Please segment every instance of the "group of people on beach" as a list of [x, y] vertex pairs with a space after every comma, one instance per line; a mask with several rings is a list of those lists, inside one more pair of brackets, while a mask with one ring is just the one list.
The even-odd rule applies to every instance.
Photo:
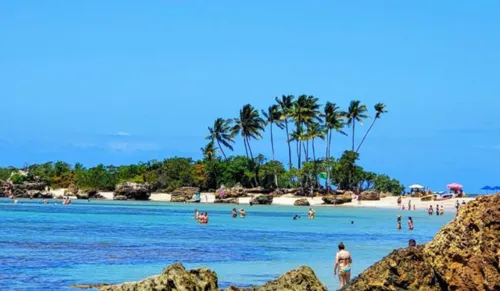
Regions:
[[[406, 209], [403, 203], [402, 202], [402, 196], [399, 196], [397, 200], [397, 203], [398, 209], [403, 210], [405, 210]], [[411, 199], [409, 200], [408, 201], [408, 206], [407, 210], [416, 210], [416, 206], [414, 204], [412, 209]]]

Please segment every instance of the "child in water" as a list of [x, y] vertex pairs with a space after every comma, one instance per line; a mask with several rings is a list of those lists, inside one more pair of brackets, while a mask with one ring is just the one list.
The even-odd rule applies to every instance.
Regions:
[[414, 225], [413, 221], [411, 217], [409, 217], [408, 220], [408, 226], [409, 230], [413, 230], [414, 229]]

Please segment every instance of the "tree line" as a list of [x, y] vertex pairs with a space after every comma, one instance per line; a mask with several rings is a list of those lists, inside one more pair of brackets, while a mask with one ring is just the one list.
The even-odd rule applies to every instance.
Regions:
[[[262, 187], [267, 189], [286, 188], [301, 188], [310, 191], [328, 189], [333, 185], [340, 189], [358, 191], [373, 189], [386, 192], [399, 193], [405, 188], [398, 181], [387, 176], [367, 171], [355, 163], [359, 158], [359, 152], [369, 133], [378, 119], [388, 111], [383, 103], [375, 103], [373, 118], [360, 143], [355, 145], [356, 124], [362, 124], [368, 117], [368, 107], [357, 100], [351, 101], [347, 110], [343, 111], [334, 103], [328, 102], [323, 106], [319, 104], [318, 98], [308, 95], [301, 95], [296, 98], [291, 94], [275, 98], [275, 103], [266, 110], [259, 111], [249, 104], [244, 105], [236, 118], [217, 118], [209, 129], [208, 142], [201, 150], [204, 157], [200, 160], [177, 157], [166, 159], [162, 161], [154, 160], [131, 165], [115, 166], [102, 164], [88, 168], [79, 163], [72, 165], [61, 161], [27, 166], [28, 176], [15, 175], [10, 179], [15, 183], [33, 180], [41, 180], [53, 188], [65, 188], [72, 184], [82, 189], [112, 191], [118, 183], [128, 182], [149, 183], [154, 191], [169, 191], [182, 186], [197, 186], [204, 190], [213, 190], [223, 185], [230, 187], [238, 183], [245, 187]], [[274, 134], [276, 129], [285, 131], [286, 137], [286, 147], [288, 151], [288, 162], [286, 166], [275, 158], [275, 149]], [[331, 155], [335, 135], [348, 135], [346, 128], [351, 128], [352, 143], [351, 148], [344, 151], [342, 155], [336, 158]], [[262, 138], [267, 128], [269, 132], [272, 160], [268, 160], [261, 154], [254, 155], [251, 141]], [[238, 135], [244, 143], [245, 155], [228, 155], [226, 151], [232, 151]], [[7, 180], [16, 168], [0, 168], [0, 180]], [[320, 152], [316, 145], [317, 140], [325, 141], [325, 148]], [[321, 185], [319, 181], [325, 181], [325, 185]]]

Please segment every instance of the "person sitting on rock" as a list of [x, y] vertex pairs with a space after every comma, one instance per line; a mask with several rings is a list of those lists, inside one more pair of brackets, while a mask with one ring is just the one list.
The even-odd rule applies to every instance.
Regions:
[[240, 216], [241, 218], [245, 218], [246, 217], [246, 213], [244, 209], [240, 209]]

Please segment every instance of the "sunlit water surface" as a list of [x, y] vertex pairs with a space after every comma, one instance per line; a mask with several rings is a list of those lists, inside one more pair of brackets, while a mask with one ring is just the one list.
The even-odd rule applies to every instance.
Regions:
[[[316, 220], [306, 219], [308, 207], [262, 206], [245, 206], [248, 217], [233, 219], [230, 214], [234, 205], [203, 205], [155, 203], [151, 202], [75, 201], [70, 207], [52, 203], [44, 205], [37, 200], [20, 200], [20, 204], [14, 205], [10, 199], [0, 199], [0, 290], [71, 290], [70, 284], [113, 283], [137, 280], [159, 273], [166, 265], [179, 261], [189, 268], [206, 266], [218, 273], [220, 287], [231, 285], [246, 286], [261, 284], [289, 270], [302, 265], [311, 266], [321, 281], [331, 290], [338, 288], [338, 280], [333, 277], [333, 262], [338, 242], [343, 241], [353, 257], [353, 276], [359, 273], [394, 249], [406, 247], [410, 238], [416, 239], [418, 244], [428, 242], [442, 226], [453, 218], [454, 213], [447, 213], [443, 216], [428, 216], [424, 210], [406, 211], [361, 208], [323, 207], [316, 208]], [[209, 225], [200, 225], [192, 218], [195, 207], [210, 214]], [[415, 223], [415, 229], [412, 233], [406, 229], [407, 216], [412, 216]], [[403, 215], [403, 231], [395, 230], [397, 214]], [[302, 215], [301, 220], [291, 220], [294, 214]]]

